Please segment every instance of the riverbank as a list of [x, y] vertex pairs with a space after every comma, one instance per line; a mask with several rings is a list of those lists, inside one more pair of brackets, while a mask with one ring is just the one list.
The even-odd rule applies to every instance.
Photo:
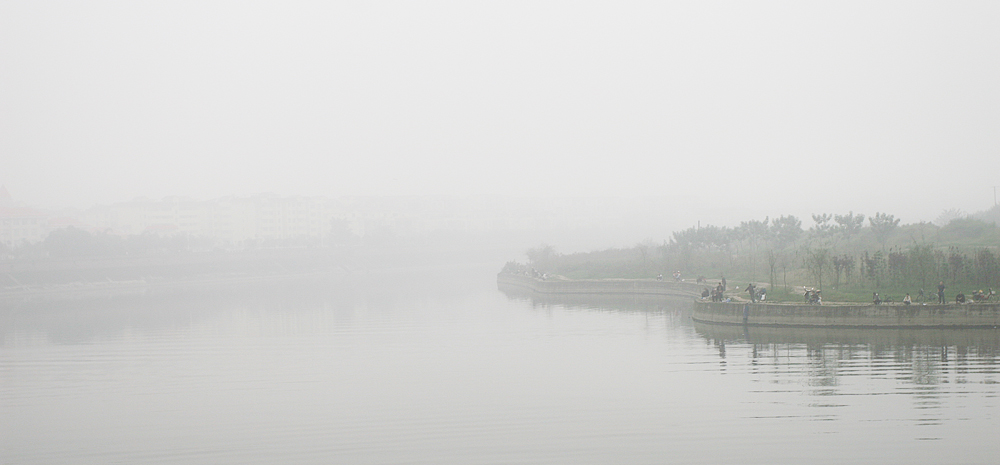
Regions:
[[500, 290], [514, 290], [536, 296], [593, 295], [624, 295], [656, 297], [694, 297], [692, 319], [698, 323], [713, 325], [729, 325], [769, 327], [830, 328], [995, 328], [1000, 326], [1000, 303], [976, 303], [935, 305], [923, 304], [906, 305], [890, 304], [827, 303], [822, 305], [787, 303], [752, 303], [744, 301], [716, 302], [701, 299], [700, 294], [705, 287], [704, 283], [694, 283], [640, 279], [571, 280], [560, 277], [538, 278], [520, 274], [500, 273], [496, 276]]

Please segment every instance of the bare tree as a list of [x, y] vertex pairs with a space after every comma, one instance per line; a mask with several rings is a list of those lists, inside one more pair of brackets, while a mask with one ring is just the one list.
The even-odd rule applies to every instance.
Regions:
[[819, 248], [815, 249], [807, 249], [806, 266], [815, 279], [818, 289], [822, 289], [822, 279], [824, 271], [830, 259], [830, 253], [829, 249], [823, 248]]

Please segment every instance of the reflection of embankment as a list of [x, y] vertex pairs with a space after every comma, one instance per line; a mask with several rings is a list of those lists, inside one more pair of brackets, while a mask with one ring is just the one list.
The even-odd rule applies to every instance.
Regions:
[[358, 295], [358, 283], [353, 279], [300, 279], [273, 280], [217, 285], [208, 282], [172, 283], [168, 286], [152, 287], [145, 292], [128, 293], [117, 292], [99, 296], [81, 294], [63, 297], [54, 297], [50, 295], [3, 301], [0, 307], [0, 344], [15, 341], [19, 334], [45, 334], [50, 341], [61, 343], [80, 343], [108, 337], [118, 337], [131, 331], [160, 331], [172, 328], [186, 328], [228, 312], [298, 311], [311, 308], [322, 308], [345, 301], [349, 302]]
[[699, 295], [703, 286], [698, 284], [691, 283], [637, 279], [606, 279], [594, 280], [542, 279], [521, 275], [501, 273], [497, 275], [498, 287], [509, 290], [516, 289], [538, 296], [601, 295], [652, 296], [694, 297]]
[[196, 292], [201, 290], [230, 289], [248, 289], [263, 285], [307, 279], [316, 279], [334, 274], [328, 273], [281, 274], [259, 276], [245, 275], [206, 275], [184, 278], [156, 278], [122, 281], [75, 282], [63, 284], [51, 284], [39, 286], [27, 286], [4, 289], [0, 293], [0, 302], [22, 302], [114, 298], [118, 297], [157, 294], [169, 292]]
[[997, 352], [1000, 347], [1000, 331], [992, 329], [882, 329], [758, 327], [708, 324], [695, 322], [694, 327], [697, 334], [708, 340], [725, 342], [770, 345], [793, 345], [797, 344], [811, 346], [836, 345], [863, 345], [879, 348], [895, 348], [919, 346], [965, 348], [981, 354]]
[[354, 274], [317, 274], [306, 276], [263, 277], [255, 280], [229, 280], [225, 282], [206, 280], [165, 283], [161, 286], [150, 286], [146, 292], [126, 293], [122, 292], [96, 296], [76, 296], [69, 298], [45, 296], [0, 300], [0, 346], [15, 344], [22, 338], [43, 335], [49, 340], [60, 343], [80, 343], [102, 338], [117, 338], [135, 331], [159, 331], [186, 328], [229, 315], [247, 313], [270, 321], [281, 320], [281, 325], [263, 324], [259, 327], [281, 332], [285, 325], [302, 324], [303, 318], [317, 318], [340, 322], [351, 321], [356, 313], [397, 308], [414, 301], [437, 301], [454, 296], [456, 289], [474, 292], [489, 283], [482, 280], [493, 267], [493, 262], [486, 264], [397, 268]]
[[692, 317], [695, 321], [708, 324], [792, 327], [895, 328], [996, 328], [1000, 323], [1000, 304], [926, 305], [815, 305], [760, 303], [714, 302], [701, 300], [695, 302]]
[[689, 297], [682, 297], [666, 295], [632, 294], [542, 294], [536, 293], [522, 287], [499, 284], [498, 289], [510, 299], [529, 301], [535, 306], [561, 306], [597, 309], [609, 309], [643, 311], [654, 310], [663, 310], [667, 308], [688, 310], [690, 306]]
[[469, 264], [469, 256], [458, 260], [446, 253], [429, 256], [430, 251], [401, 249], [288, 248], [229, 252], [222, 251], [153, 256], [25, 259], [0, 261], [0, 302], [40, 299], [104, 298], [119, 295], [133, 295], [164, 290], [182, 290], [256, 285], [270, 282], [358, 275], [416, 268], [430, 269]]
[[132, 256], [25, 259], [0, 261], [0, 287], [8, 288], [53, 285], [81, 282], [130, 281], [155, 278], [172, 278], [208, 275], [258, 275], [312, 272], [350, 265], [352, 261], [350, 252], [333, 249], [301, 249], [268, 249], [239, 252], [215, 251], [211, 252]]

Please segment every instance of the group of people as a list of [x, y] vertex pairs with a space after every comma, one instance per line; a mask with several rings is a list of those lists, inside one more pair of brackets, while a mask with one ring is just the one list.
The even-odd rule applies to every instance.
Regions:
[[704, 288], [702, 292], [702, 298], [708, 298], [710, 297], [713, 302], [720, 302], [724, 300], [724, 296], [725, 286], [721, 281], [717, 286], [710, 290], [708, 288]]
[[759, 289], [754, 283], [749, 283], [745, 290], [750, 296], [752, 304], [766, 299], [766, 288], [760, 287]]
[[821, 291], [816, 289], [806, 289], [804, 295], [804, 299], [805, 303], [818, 305], [822, 304]]
[[530, 272], [526, 272], [525, 274], [538, 279], [546, 280], [548, 276], [547, 273], [544, 273], [540, 272], [533, 267], [531, 269], [530, 267]]
[[[701, 294], [701, 298], [717, 302], [727, 301], [724, 295], [726, 288], [726, 281], [724, 277], [714, 288], [704, 288]], [[749, 283], [745, 290], [748, 294], [752, 303], [761, 302], [766, 299], [766, 288], [758, 287], [753, 283]], [[991, 287], [986, 293], [982, 289], [972, 292], [971, 301], [976, 302], [982, 302], [992, 300], [996, 294]], [[805, 304], [822, 304], [822, 298], [821, 291], [816, 289], [806, 289], [804, 295]], [[946, 304], [945, 291], [946, 287], [942, 280], [937, 286], [937, 292], [938, 304]], [[876, 305], [894, 302], [890, 298], [880, 296], [878, 292], [872, 292], [872, 302]], [[961, 304], [969, 301], [966, 295], [961, 292], [956, 295], [955, 302]], [[905, 305], [911, 305], [913, 300], [908, 292], [901, 301]], [[924, 289], [920, 288], [918, 295], [918, 301], [923, 302], [926, 297]], [[673, 274], [676, 281], [680, 279], [680, 272], [678, 271]], [[704, 277], [699, 277], [698, 282], [705, 282]], [[656, 277], [658, 281], [663, 279], [662, 274]]]
[[[679, 270], [672, 273], [673, 279], [674, 277], [675, 282], [680, 282], [681, 280], [681, 273]], [[658, 274], [656, 278], [657, 281], [661, 281], [663, 280], [663, 276], [662, 274]]]
[[[991, 300], [996, 293], [990, 288], [988, 292], [984, 292], [982, 289], [974, 291], [973, 290], [972, 297], [973, 302], [983, 302]], [[960, 292], [960, 293], [956, 295], [956, 303], [966, 303], [966, 297], [964, 293]]]
[[[981, 290], [977, 290], [972, 293], [972, 302], [982, 302], [991, 300], [996, 293], [990, 288], [988, 292]], [[937, 303], [942, 305], [947, 303], [944, 292], [946, 288], [942, 280], [937, 287]], [[882, 299], [877, 292], [873, 292], [873, 304], [878, 305], [884, 303], [891, 302], [889, 298]], [[968, 302], [968, 299], [964, 292], [959, 292], [955, 298], [955, 303], [962, 304]], [[901, 301], [905, 305], [912, 305], [912, 299], [908, 292]], [[925, 291], [921, 288], [918, 293], [918, 299], [922, 302], [925, 298]]]
[[986, 301], [991, 300], [996, 293], [990, 288], [988, 292], [984, 293], [981, 289], [973, 292], [973, 301]]
[[[730, 301], [724, 297], [727, 286], [726, 279], [723, 277], [719, 283], [713, 288], [711, 290], [707, 287], [703, 289], [701, 295], [702, 299], [709, 298], [714, 302]], [[765, 301], [767, 292], [766, 288], [758, 287], [753, 283], [749, 283], [745, 290], [749, 295], [751, 302], [754, 303]]]

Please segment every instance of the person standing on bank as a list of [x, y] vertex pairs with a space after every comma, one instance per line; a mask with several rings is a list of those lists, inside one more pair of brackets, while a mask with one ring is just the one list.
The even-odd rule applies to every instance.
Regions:
[[752, 303], [756, 303], [756, 288], [753, 283], [749, 283], [746, 289], [745, 290], [750, 294], [751, 300]]
[[945, 288], [946, 288], [942, 280], [937, 287], [938, 291], [938, 298], [939, 304], [946, 304], [945, 297]]

